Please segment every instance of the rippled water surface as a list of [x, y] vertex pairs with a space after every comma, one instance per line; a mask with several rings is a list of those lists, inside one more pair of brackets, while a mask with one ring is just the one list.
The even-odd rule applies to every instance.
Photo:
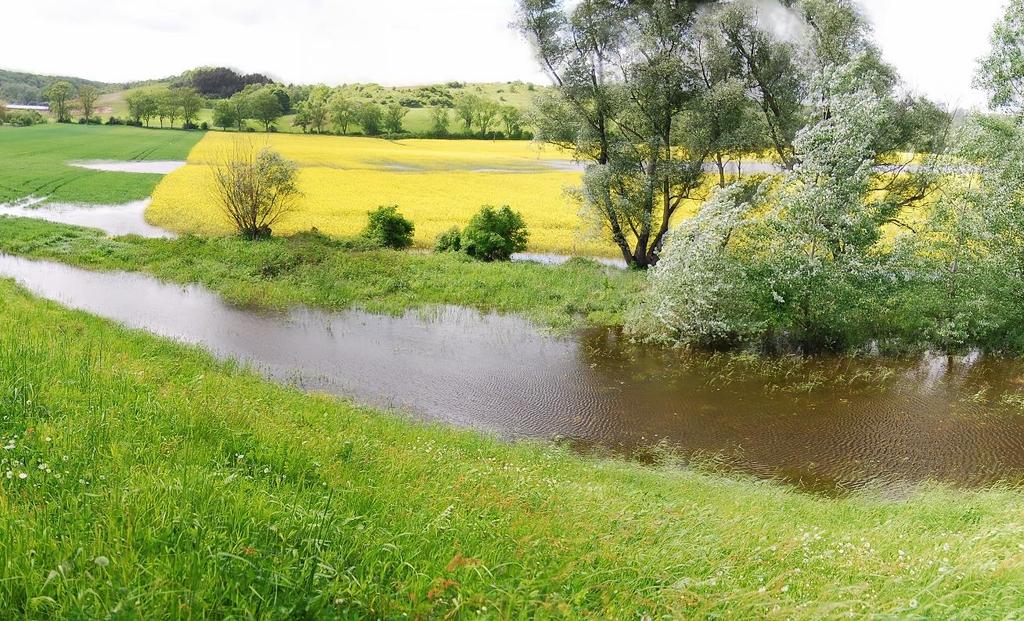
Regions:
[[590, 330], [564, 339], [546, 335], [521, 319], [450, 308], [392, 318], [358, 312], [327, 313], [307, 310], [270, 314], [235, 308], [201, 287], [166, 284], [139, 274], [95, 273], [59, 264], [0, 256], [0, 276], [12, 277], [35, 294], [135, 327], [205, 347], [219, 356], [249, 361], [266, 375], [310, 389], [351, 397], [366, 404], [402, 408], [426, 419], [487, 430], [508, 438], [560, 439], [578, 446], [645, 455], [659, 441], [689, 456], [699, 455], [740, 471], [829, 492], [873, 486], [893, 488], [930, 479], [969, 487], [1024, 478], [1024, 364], [974, 355], [959, 357], [928, 355], [911, 360], [824, 358], [800, 364], [786, 361], [752, 362], [734, 358], [689, 356], [631, 345], [612, 330]]

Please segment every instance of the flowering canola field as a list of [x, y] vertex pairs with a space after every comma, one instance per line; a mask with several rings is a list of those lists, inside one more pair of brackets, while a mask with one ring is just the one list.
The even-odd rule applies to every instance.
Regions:
[[365, 227], [367, 212], [380, 205], [393, 204], [415, 224], [415, 245], [429, 248], [438, 234], [453, 226], [463, 227], [482, 205], [508, 205], [523, 214], [530, 233], [529, 251], [616, 257], [618, 250], [579, 215], [579, 207], [565, 191], [579, 185], [581, 174], [564, 151], [523, 141], [413, 140], [391, 141], [369, 138], [276, 134], [254, 137], [209, 131], [190, 153], [187, 165], [167, 176], [157, 187], [147, 214], [148, 222], [180, 233], [227, 234], [233, 230], [218, 206], [211, 164], [233, 150], [237, 140], [252, 141], [254, 148], [270, 147], [300, 166], [300, 187], [303, 193], [298, 208], [275, 226], [275, 234], [289, 234], [314, 228], [330, 235], [355, 236]]

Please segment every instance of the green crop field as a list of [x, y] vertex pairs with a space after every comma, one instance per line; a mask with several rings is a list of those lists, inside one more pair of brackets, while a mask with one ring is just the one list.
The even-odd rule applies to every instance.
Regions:
[[184, 160], [193, 146], [203, 135], [198, 132], [158, 132], [138, 128], [64, 125], [49, 124], [25, 128], [0, 127], [0, 204], [31, 196], [45, 198], [51, 201], [97, 204], [116, 204], [149, 197], [162, 175], [97, 171], [71, 166], [70, 162], [85, 160]]

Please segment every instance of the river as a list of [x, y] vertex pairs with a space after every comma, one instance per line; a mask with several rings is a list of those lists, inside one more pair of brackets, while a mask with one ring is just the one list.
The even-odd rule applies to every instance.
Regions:
[[311, 391], [332, 393], [369, 405], [399, 409], [421, 419], [483, 430], [507, 439], [557, 440], [584, 450], [606, 451], [648, 459], [662, 453], [650, 447], [665, 446], [682, 457], [828, 494], [868, 488], [898, 490], [928, 480], [969, 487], [1024, 480], [1024, 363], [979, 355], [951, 356], [931, 354], [905, 359], [824, 357], [807, 360], [745, 360], [737, 357], [690, 355], [631, 344], [615, 330], [589, 330], [566, 336], [551, 336], [522, 319], [450, 307], [392, 317], [353, 311], [332, 313], [303, 309], [274, 313], [234, 307], [203, 287], [170, 284], [137, 273], [93, 272], [57, 263], [0, 255], [0, 277], [10, 277], [38, 296], [137, 328], [204, 348], [223, 359], [240, 359], [268, 377]]

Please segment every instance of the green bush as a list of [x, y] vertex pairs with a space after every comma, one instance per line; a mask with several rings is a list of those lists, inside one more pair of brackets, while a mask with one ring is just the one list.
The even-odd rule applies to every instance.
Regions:
[[458, 227], [453, 227], [441, 233], [436, 239], [434, 247], [434, 252], [458, 252], [462, 250], [461, 233]]
[[30, 111], [12, 111], [8, 113], [7, 121], [12, 125], [23, 127], [47, 123], [46, 119], [37, 111], [32, 110]]
[[382, 247], [397, 249], [404, 249], [412, 245], [414, 224], [399, 213], [397, 205], [381, 206], [369, 213], [368, 224], [362, 235]]
[[524, 220], [520, 214], [511, 210], [507, 205], [497, 210], [491, 206], [484, 206], [470, 221], [460, 237], [463, 250], [472, 257], [486, 261], [500, 261], [509, 260], [512, 254], [526, 249], [528, 234]]

